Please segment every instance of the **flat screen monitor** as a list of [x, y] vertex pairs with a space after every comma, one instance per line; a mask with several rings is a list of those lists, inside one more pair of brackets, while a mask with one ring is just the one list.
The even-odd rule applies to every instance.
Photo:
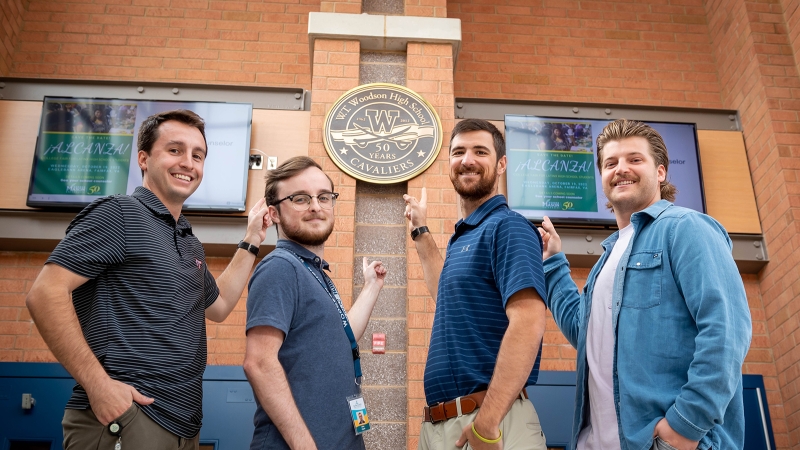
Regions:
[[[608, 200], [603, 192], [601, 178], [596, 165], [596, 137], [610, 121], [600, 120], [514, 115], [505, 115], [505, 133], [508, 159], [507, 182], [509, 206], [530, 220], [539, 221], [546, 215], [555, 223], [616, 225], [615, 216], [606, 206]], [[695, 124], [684, 123], [645, 122], [661, 134], [667, 147], [670, 159], [667, 179], [678, 188], [675, 204], [703, 212], [705, 207]]]
[[137, 162], [137, 141], [140, 124], [150, 115], [176, 109], [187, 109], [196, 113], [204, 119], [208, 152], [204, 167], [203, 179], [198, 189], [184, 204], [184, 211], [240, 212], [245, 210], [252, 115], [252, 105], [247, 103], [180, 102], [164, 101], [50, 97], [45, 96], [26, 205], [33, 207], [80, 208], [101, 197], [116, 194], [131, 194], [142, 182], [142, 174]]

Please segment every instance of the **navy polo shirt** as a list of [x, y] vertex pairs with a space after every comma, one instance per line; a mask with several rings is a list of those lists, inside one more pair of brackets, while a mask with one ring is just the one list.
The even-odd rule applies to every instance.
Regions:
[[[154, 403], [140, 407], [145, 414], [168, 431], [185, 438], [191, 438], [200, 431], [202, 416], [202, 376], [206, 366], [207, 346], [206, 342], [205, 311], [218, 297], [219, 289], [205, 262], [204, 249], [182, 214], [177, 222], [157, 196], [144, 187], [138, 187], [131, 196], [118, 195], [98, 199], [81, 211], [69, 225], [66, 235], [47, 260], [47, 264], [55, 264], [90, 280], [73, 291], [72, 298], [84, 337], [103, 368], [111, 378], [134, 387], [142, 394], [155, 399]], [[76, 384], [66, 409], [85, 409], [91, 406], [83, 386]]]
[[[424, 379], [426, 402], [431, 405], [487, 389], [494, 370], [501, 342], [509, 323], [505, 310], [506, 303], [511, 296], [522, 289], [534, 288], [544, 300], [547, 294], [542, 266], [542, 245], [540, 236], [534, 225], [519, 214], [510, 210], [503, 196], [498, 195], [485, 202], [466, 218], [456, 223], [455, 231], [448, 244], [444, 265], [439, 281], [436, 309]], [[541, 353], [540, 349], [526, 385], [536, 384]], [[530, 346], [540, 346], [540, 342], [531, 342]]]

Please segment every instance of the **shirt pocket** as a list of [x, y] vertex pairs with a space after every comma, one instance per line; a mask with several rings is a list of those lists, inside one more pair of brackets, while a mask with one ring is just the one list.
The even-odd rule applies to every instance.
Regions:
[[662, 255], [662, 250], [650, 250], [631, 254], [627, 262], [622, 307], [634, 309], [648, 309], [659, 305], [661, 297]]

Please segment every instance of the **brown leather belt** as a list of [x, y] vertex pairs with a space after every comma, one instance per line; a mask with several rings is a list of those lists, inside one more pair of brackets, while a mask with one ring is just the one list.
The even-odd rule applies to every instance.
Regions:
[[[486, 391], [480, 391], [454, 400], [442, 403], [429, 407], [424, 407], [423, 421], [434, 423], [445, 421], [463, 415], [469, 414], [481, 407], [486, 395]], [[520, 394], [520, 398], [528, 399], [528, 393], [523, 389]], [[458, 407], [459, 399], [461, 410], [459, 415]]]

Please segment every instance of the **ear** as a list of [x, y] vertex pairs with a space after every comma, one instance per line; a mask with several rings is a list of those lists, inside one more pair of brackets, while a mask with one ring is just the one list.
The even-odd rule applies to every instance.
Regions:
[[149, 154], [148, 156], [146, 152], [140, 150], [137, 155], [137, 159], [138, 163], [140, 169], [146, 171], [147, 167], [147, 161]]
[[665, 181], [667, 172], [664, 166], [660, 164], [657, 168], [657, 175], [659, 183], [661, 183]]
[[271, 206], [268, 206], [268, 214], [273, 223], [276, 224], [280, 223], [280, 212], [279, 212], [277, 207], [273, 205], [269, 205]]
[[497, 174], [500, 175], [506, 172], [507, 168], [507, 156], [505, 155], [497, 161]]

